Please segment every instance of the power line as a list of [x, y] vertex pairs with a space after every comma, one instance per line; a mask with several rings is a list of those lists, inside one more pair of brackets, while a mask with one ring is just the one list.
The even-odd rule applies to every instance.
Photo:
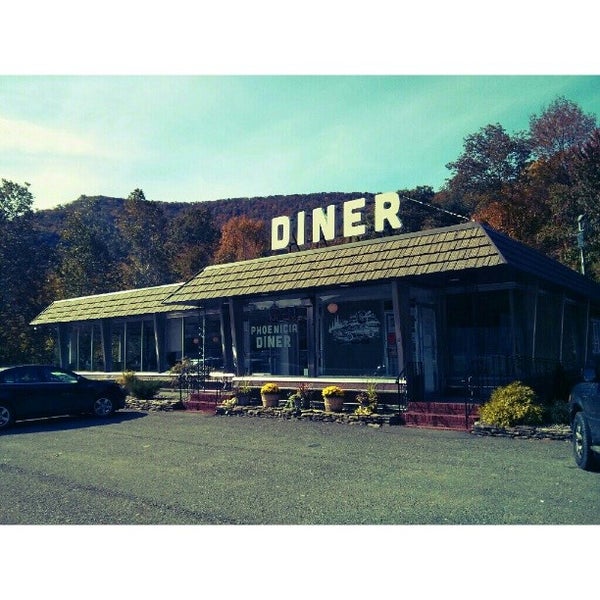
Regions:
[[470, 218], [453, 212], [431, 204], [402, 195], [399, 196], [404, 200], [408, 200], [415, 203], [438, 211], [449, 215], [462, 220], [468, 221], [472, 220]]

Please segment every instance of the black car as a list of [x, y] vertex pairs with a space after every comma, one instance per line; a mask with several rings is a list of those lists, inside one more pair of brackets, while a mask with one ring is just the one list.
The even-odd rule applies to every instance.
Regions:
[[595, 470], [599, 465], [599, 460], [592, 446], [600, 446], [600, 384], [597, 380], [595, 370], [586, 368], [583, 374], [584, 381], [575, 385], [569, 397], [570, 411], [574, 457], [577, 464], [580, 468], [587, 470]]
[[0, 430], [6, 428], [16, 420], [72, 414], [91, 413], [100, 417], [106, 417], [114, 413], [117, 409], [124, 408], [126, 395], [124, 388], [113, 382], [92, 380], [70, 371], [49, 365], [24, 365], [0, 369]]

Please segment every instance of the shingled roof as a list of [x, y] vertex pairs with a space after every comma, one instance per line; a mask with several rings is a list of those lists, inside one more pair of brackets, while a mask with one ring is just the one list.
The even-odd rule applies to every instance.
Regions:
[[509, 266], [600, 300], [600, 287], [571, 269], [522, 244], [480, 223], [470, 222], [460, 225], [318, 249], [290, 253], [246, 261], [210, 266], [182, 286], [166, 299], [166, 303], [180, 303], [268, 293], [279, 293], [302, 289], [362, 283], [488, 267]]
[[107, 318], [148, 315], [173, 311], [173, 306], [164, 305], [164, 300], [172, 293], [181, 287], [182, 283], [175, 284], [80, 297], [55, 301], [36, 317], [30, 324], [34, 325], [95, 320]]
[[552, 259], [480, 223], [470, 222], [460, 225], [341, 245], [207, 267], [188, 282], [56, 301], [34, 319], [32, 325], [94, 320], [105, 318], [137, 316], [192, 309], [202, 302], [233, 297], [291, 292], [301, 290], [390, 280], [398, 278], [425, 276], [483, 268], [508, 267], [527, 276], [532, 276], [596, 301], [600, 301], [600, 285]]

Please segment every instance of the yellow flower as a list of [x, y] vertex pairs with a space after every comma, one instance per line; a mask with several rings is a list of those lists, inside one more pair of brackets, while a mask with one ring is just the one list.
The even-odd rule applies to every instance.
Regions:
[[276, 383], [268, 382], [261, 387], [261, 394], [268, 394], [279, 393], [280, 390], [278, 385]]
[[331, 396], [339, 396], [343, 397], [345, 393], [343, 389], [337, 386], [333, 385], [327, 387], [322, 390], [322, 396], [325, 398]]

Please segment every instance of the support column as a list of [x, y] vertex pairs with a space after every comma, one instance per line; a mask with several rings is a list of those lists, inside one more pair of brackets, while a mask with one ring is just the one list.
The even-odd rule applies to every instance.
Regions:
[[397, 372], [398, 374], [402, 373], [405, 368], [405, 359], [404, 361], [405, 352], [403, 340], [402, 329], [403, 318], [402, 317], [403, 311], [401, 307], [401, 298], [398, 281], [394, 280], [391, 285], [392, 289], [392, 305], [394, 320], [395, 337], [397, 356]]
[[57, 325], [57, 335], [59, 355], [59, 362], [61, 368], [69, 368], [69, 340], [70, 326], [67, 324], [61, 324], [63, 323]]
[[157, 371], [160, 372], [167, 370], [166, 347], [166, 315], [163, 313], [156, 313], [153, 315], [154, 335], [154, 342], [157, 364]]
[[243, 337], [243, 313], [241, 303], [237, 299], [231, 298], [229, 305], [229, 314], [230, 322], [231, 342], [233, 370], [237, 376], [245, 375], [244, 360]]
[[113, 372], [111, 329], [111, 322], [107, 319], [102, 319], [100, 322], [101, 342], [104, 365], [104, 372]]
[[317, 341], [318, 337], [317, 328], [318, 325], [316, 317], [316, 298], [314, 294], [309, 299], [306, 306], [307, 316], [307, 340], [308, 362], [308, 373], [309, 377], [317, 377], [317, 358], [318, 352]]
[[224, 372], [235, 372], [232, 348], [233, 344], [231, 334], [230, 304], [222, 304], [220, 311], [220, 326], [221, 348], [223, 359]]

